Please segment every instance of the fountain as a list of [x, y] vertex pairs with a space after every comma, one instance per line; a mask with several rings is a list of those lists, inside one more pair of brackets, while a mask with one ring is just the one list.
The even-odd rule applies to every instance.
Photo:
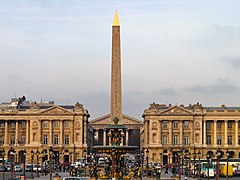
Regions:
[[111, 161], [111, 165], [110, 170], [111, 173], [106, 176], [110, 176], [107, 178], [121, 179], [123, 178], [124, 172], [124, 166], [121, 164], [123, 163], [121, 158], [122, 156], [123, 155], [127, 153], [133, 153], [137, 151], [138, 150], [138, 146], [133, 146], [123, 145], [124, 130], [126, 129], [126, 126], [118, 124], [119, 119], [116, 117], [114, 117], [113, 120], [114, 124], [106, 126], [106, 128], [105, 128], [108, 133], [107, 134], [110, 138], [110, 145], [106, 146], [94, 146], [93, 149], [96, 152], [100, 154], [103, 153], [105, 153], [109, 155]]

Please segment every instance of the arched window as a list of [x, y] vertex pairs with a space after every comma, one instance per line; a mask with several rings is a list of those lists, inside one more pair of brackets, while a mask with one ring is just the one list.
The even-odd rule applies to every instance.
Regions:
[[195, 136], [195, 142], [198, 143], [199, 143], [199, 136], [198, 132]]
[[152, 139], [153, 143], [156, 143], [156, 134], [154, 133], [152, 137], [154, 137]]
[[33, 141], [36, 141], [36, 133], [33, 133]]
[[80, 141], [80, 136], [78, 132], [76, 135], [76, 140], [77, 142]]

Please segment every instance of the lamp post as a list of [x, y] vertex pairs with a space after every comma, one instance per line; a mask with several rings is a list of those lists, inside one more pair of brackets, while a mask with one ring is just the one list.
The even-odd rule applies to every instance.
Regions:
[[53, 148], [54, 147], [50, 146], [49, 150], [50, 160], [49, 167], [50, 173], [49, 171], [50, 175], [50, 180], [52, 180], [52, 160], [53, 152]]
[[5, 178], [4, 165], [4, 161], [5, 151], [3, 148], [1, 151], [0, 149], [0, 153], [2, 160], [2, 180], [6, 179]]
[[24, 161], [22, 162], [24, 163], [23, 168], [23, 174], [25, 178], [26, 172], [25, 174], [26, 170], [26, 166], [25, 168], [26, 164], [26, 150], [23, 150]]
[[178, 174], [179, 180], [181, 180], [181, 175], [180, 162], [180, 155], [181, 157], [180, 150], [177, 154], [178, 166]]
[[141, 174], [141, 180], [143, 176], [143, 170], [144, 156], [144, 150], [142, 150], [141, 153], [141, 172], [142, 176]]
[[220, 170], [219, 172], [220, 166], [220, 160], [221, 152], [219, 148], [218, 148], [216, 153], [217, 159], [217, 166], [216, 170], [217, 168], [216, 176], [216, 180], [217, 180], [221, 179], [219, 177]]
[[86, 163], [87, 157], [86, 159], [87, 151], [85, 148], [83, 152], [84, 154], [83, 153], [84, 157], [84, 175], [86, 178]]
[[200, 180], [201, 178], [200, 177], [201, 173], [199, 172], [201, 172], [201, 168], [200, 157], [201, 153], [199, 149], [198, 154], [199, 163], [198, 168], [198, 175]]
[[13, 164], [12, 160], [13, 162], [13, 157], [15, 152], [13, 148], [11, 146], [10, 151], [10, 169], [11, 167], [10, 172], [10, 176], [12, 179], [13, 175]]
[[33, 164], [34, 152], [35, 151], [31, 150], [31, 179], [35, 178], [33, 176]]
[[196, 148], [194, 147], [193, 159], [194, 171], [194, 172], [193, 176], [195, 177], [196, 173]]
[[43, 176], [43, 159], [44, 155], [43, 157], [44, 151], [42, 149], [41, 154], [41, 176]]
[[147, 148], [146, 152], [146, 156], [147, 166], [147, 176], [148, 178], [149, 170], [149, 164], [148, 166], [149, 160], [149, 150]]
[[92, 153], [90, 153], [90, 177], [92, 177]]
[[228, 148], [226, 152], [227, 160], [227, 169], [226, 180], [228, 180], [228, 169], [229, 159], [229, 155], [230, 155], [228, 150]]
[[191, 152], [189, 152], [188, 157], [188, 175], [190, 178], [191, 172], [190, 174], [191, 168]]
[[37, 173], [37, 177], [39, 177], [39, 170], [38, 172], [39, 166], [39, 153], [38, 148], [36, 153], [37, 157], [37, 167], [36, 171]]
[[209, 180], [209, 173], [210, 159], [211, 158], [210, 154], [207, 154], [207, 160], [208, 164], [207, 173], [207, 179]]

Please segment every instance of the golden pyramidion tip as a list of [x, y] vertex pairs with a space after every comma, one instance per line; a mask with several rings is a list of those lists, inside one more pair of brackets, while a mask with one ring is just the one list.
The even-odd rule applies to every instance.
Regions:
[[118, 18], [118, 14], [117, 10], [116, 10], [113, 23], [112, 26], [120, 26], [119, 19]]

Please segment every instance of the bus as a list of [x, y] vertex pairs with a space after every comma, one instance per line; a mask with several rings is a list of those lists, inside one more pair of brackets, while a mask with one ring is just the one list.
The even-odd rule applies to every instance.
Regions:
[[214, 169], [214, 164], [210, 162], [211, 163], [206, 162], [202, 162], [200, 165], [200, 169], [201, 167], [200, 171], [200, 175], [204, 177], [213, 177], [215, 176]]

